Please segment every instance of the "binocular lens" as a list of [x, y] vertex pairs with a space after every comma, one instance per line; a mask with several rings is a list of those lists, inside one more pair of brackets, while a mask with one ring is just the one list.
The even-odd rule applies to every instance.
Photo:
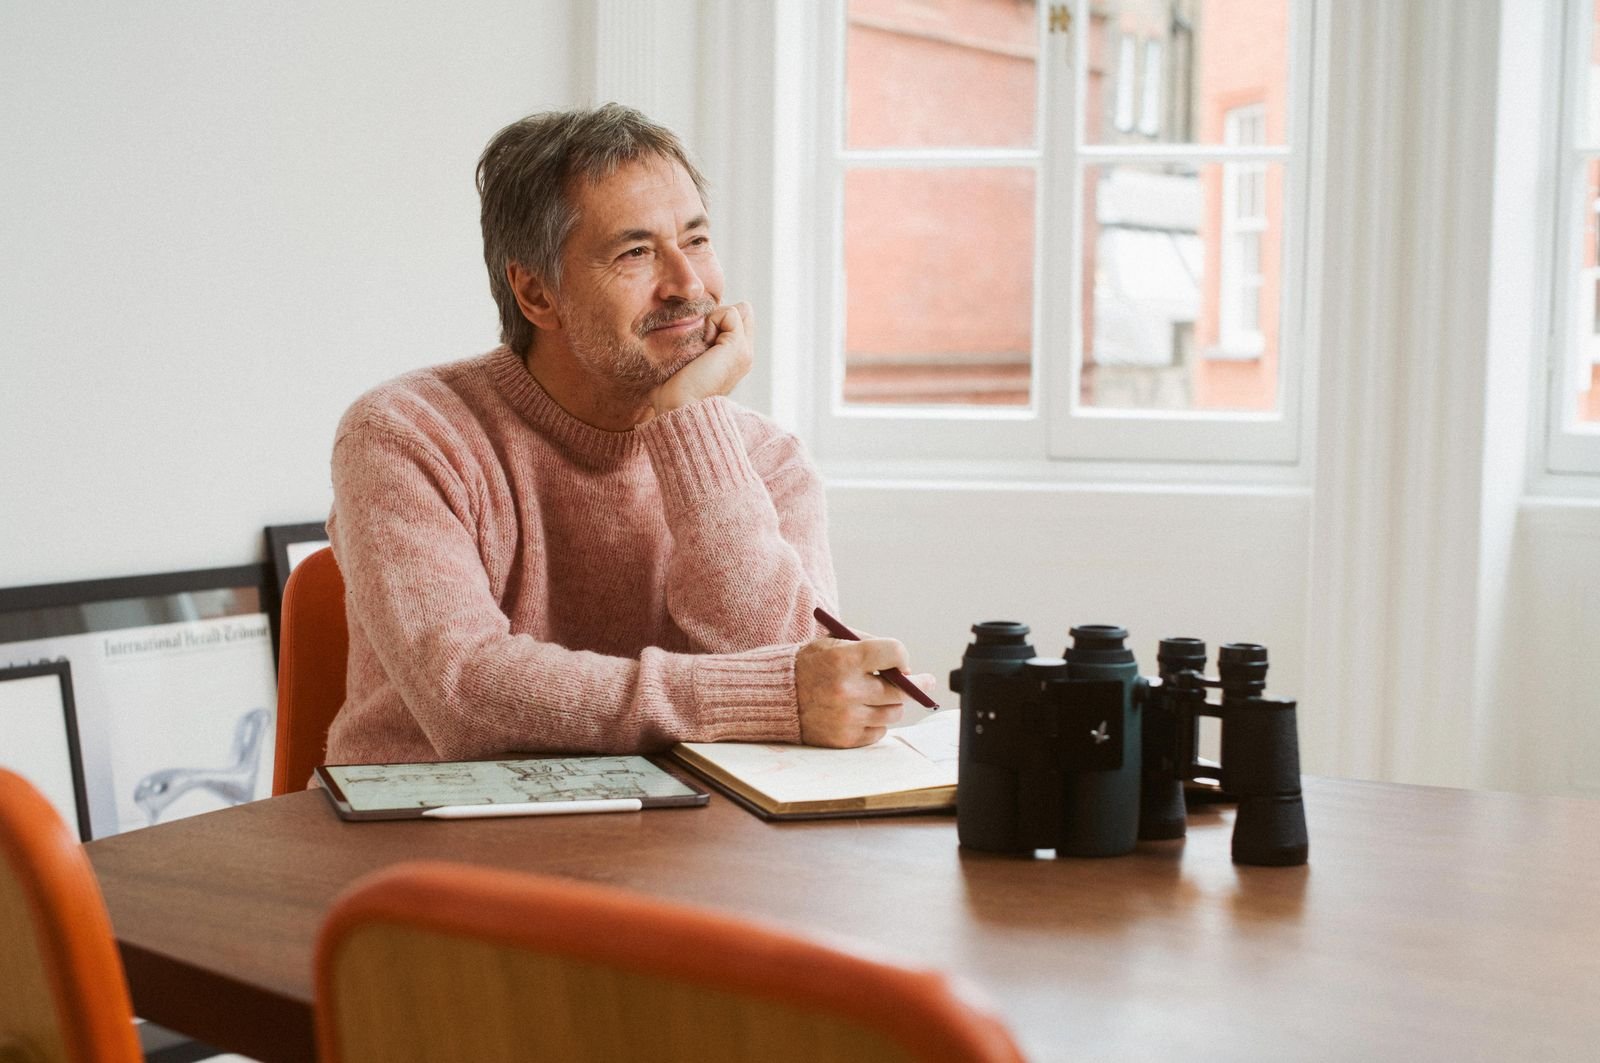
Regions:
[[1021, 642], [1031, 631], [1027, 624], [1010, 621], [984, 621], [972, 625], [971, 630], [976, 637], [975, 641], [980, 644], [988, 643]]
[[1159, 675], [1168, 676], [1184, 671], [1204, 672], [1207, 658], [1205, 641], [1195, 638], [1180, 637], [1162, 639], [1159, 644], [1158, 657]]
[[1129, 634], [1124, 627], [1113, 625], [1081, 625], [1070, 629], [1071, 645], [1064, 653], [1065, 658], [1077, 665], [1132, 665], [1134, 661], [1133, 651], [1124, 645]]
[[1240, 864], [1263, 866], [1293, 866], [1307, 863], [1309, 846], [1303, 799], [1300, 793], [1290, 796], [1240, 797], [1232, 841], [1232, 860]]
[[1233, 643], [1220, 646], [1218, 654], [1218, 672], [1224, 694], [1233, 697], [1247, 697], [1261, 694], [1265, 688], [1268, 665], [1268, 652], [1266, 646], [1250, 643]]
[[1122, 649], [1128, 636], [1126, 629], [1120, 626], [1095, 624], [1071, 627], [1069, 634], [1072, 640], [1074, 649], [1085, 650]]
[[1033, 657], [1036, 653], [1028, 640], [1030, 629], [1026, 624], [1008, 621], [986, 621], [972, 625], [973, 643], [968, 647], [967, 656], [988, 659], [998, 659], [1020, 661]]

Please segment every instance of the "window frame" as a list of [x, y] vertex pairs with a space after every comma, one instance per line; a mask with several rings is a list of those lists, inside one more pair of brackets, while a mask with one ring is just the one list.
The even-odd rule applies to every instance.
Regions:
[[1596, 312], [1591, 302], [1585, 311], [1584, 291], [1592, 301], [1596, 297], [1595, 284], [1600, 278], [1600, 261], [1589, 267], [1583, 265], [1585, 239], [1591, 221], [1600, 235], [1600, 196], [1590, 197], [1585, 169], [1591, 164], [1600, 164], [1600, 130], [1590, 129], [1591, 94], [1597, 92], [1590, 74], [1596, 19], [1592, 0], [1564, 0], [1559, 9], [1560, 28], [1555, 36], [1560, 53], [1554, 128], [1556, 189], [1547, 349], [1550, 353], [1543, 396], [1545, 472], [1562, 477], [1600, 474], [1600, 421], [1583, 422], [1577, 419], [1577, 376], [1582, 369], [1592, 374], [1595, 329], [1582, 327]]
[[[1315, 358], [1308, 249], [1314, 225], [1313, 143], [1327, 78], [1321, 56], [1325, 0], [1290, 0], [1286, 143], [1243, 151], [1218, 144], [1081, 146], [1077, 142], [1083, 119], [1076, 91], [1077, 72], [1086, 61], [1091, 0], [1073, 0], [1070, 32], [1050, 33], [1049, 4], [1038, 4], [1039, 54], [1035, 91], [1035, 145], [1025, 149], [847, 149], [845, 143], [847, 0], [830, 0], [813, 8], [808, 47], [817, 57], [812, 136], [808, 139], [815, 241], [809, 249], [818, 291], [810, 331], [815, 347], [800, 359], [813, 364], [806, 408], [814, 449], [825, 467], [867, 474], [877, 470], [1076, 479], [1182, 478], [1223, 482], [1304, 482]], [[1279, 324], [1278, 406], [1272, 412], [1184, 411], [1091, 408], [1077, 403], [1080, 350], [1081, 178], [1085, 162], [1164, 162], [1173, 159], [1207, 163], [1242, 160], [1285, 164]], [[1026, 407], [847, 405], [841, 399], [844, 364], [844, 183], [849, 168], [870, 165], [897, 167], [974, 166], [1032, 166], [1035, 174], [1033, 291], [1030, 401]], [[1071, 294], [1066, 299], [1041, 298], [1051, 277]]]

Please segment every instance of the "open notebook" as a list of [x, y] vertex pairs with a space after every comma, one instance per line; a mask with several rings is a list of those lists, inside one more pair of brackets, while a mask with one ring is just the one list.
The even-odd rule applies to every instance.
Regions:
[[933, 713], [918, 723], [892, 729], [875, 745], [845, 750], [772, 743], [682, 743], [672, 749], [676, 758], [759, 815], [771, 819], [812, 818], [892, 814], [952, 809], [955, 805], [959, 711], [945, 710]]

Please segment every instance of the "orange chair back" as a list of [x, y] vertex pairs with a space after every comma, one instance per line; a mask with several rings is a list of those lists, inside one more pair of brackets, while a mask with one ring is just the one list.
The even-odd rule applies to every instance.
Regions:
[[134, 1063], [142, 1059], [125, 978], [108, 916], [90, 864], [80, 844], [45, 797], [19, 775], [0, 768], [0, 973], [0, 1059], [45, 1063]]
[[286, 584], [281, 609], [277, 723], [272, 795], [305, 788], [315, 767], [324, 762], [328, 729], [344, 701], [348, 647], [343, 580], [331, 548], [322, 548], [295, 565]]
[[760, 924], [604, 886], [466, 865], [417, 862], [394, 865], [357, 883], [335, 903], [318, 939], [315, 971], [319, 1058], [328, 1063], [548, 1060], [728, 1061], [938, 1061], [942, 1063], [1017, 1063], [1022, 1057], [1003, 1025], [959, 996], [947, 976], [870, 959]]

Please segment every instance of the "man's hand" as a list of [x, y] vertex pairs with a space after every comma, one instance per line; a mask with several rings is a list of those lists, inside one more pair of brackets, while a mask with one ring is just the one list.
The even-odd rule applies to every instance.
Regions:
[[[905, 671], [908, 665], [905, 647], [894, 639], [866, 638], [858, 642], [822, 637], [798, 649], [795, 670], [801, 741], [808, 745], [842, 748], [868, 745], [883, 737], [887, 727], [901, 719], [906, 694], [874, 673], [892, 666]], [[913, 675], [909, 677], [925, 690], [932, 686], [932, 675]]]
[[688, 403], [716, 395], [727, 395], [749, 370], [753, 362], [754, 336], [754, 313], [749, 303], [740, 303], [719, 307], [706, 317], [707, 349], [681, 368], [652, 392], [650, 399], [654, 413], [659, 416]]

